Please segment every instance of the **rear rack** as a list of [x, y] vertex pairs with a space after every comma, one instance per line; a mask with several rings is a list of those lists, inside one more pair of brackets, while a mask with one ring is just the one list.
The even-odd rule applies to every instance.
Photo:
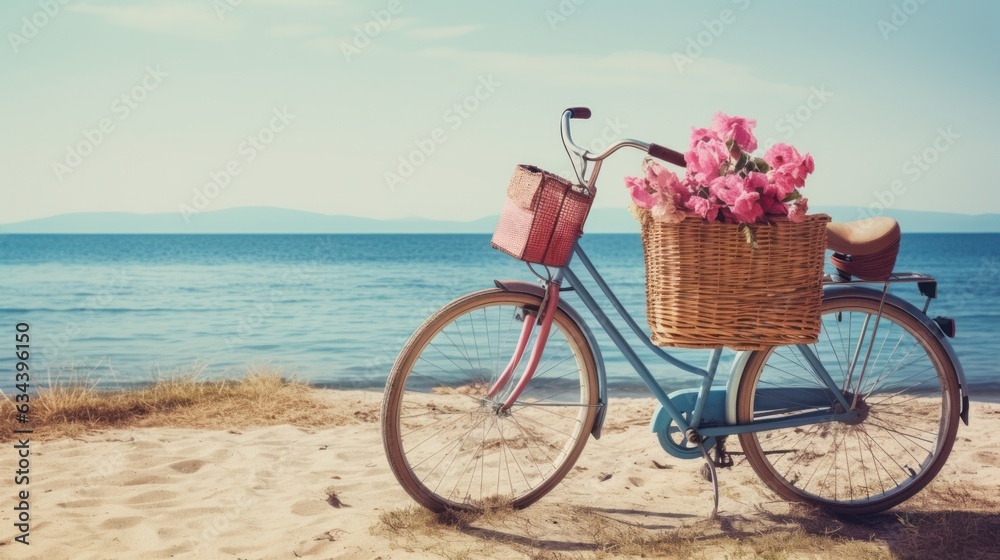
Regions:
[[[822, 281], [824, 286], [855, 284], [877, 284], [882, 285], [884, 298], [890, 284], [901, 283], [916, 283], [921, 295], [927, 298], [922, 310], [925, 315], [932, 299], [936, 299], [937, 291], [937, 282], [935, 278], [921, 273], [911, 272], [893, 272], [887, 280], [864, 280], [853, 278], [845, 279], [838, 274], [825, 274]], [[950, 332], [955, 333], [953, 325]]]
[[937, 282], [934, 277], [920, 273], [914, 272], [893, 272], [887, 280], [863, 280], [855, 278], [847, 279], [842, 278], [839, 274], [828, 274], [824, 275], [822, 282], [825, 285], [864, 284], [871, 284], [916, 283], [921, 294], [929, 298], [936, 298]]

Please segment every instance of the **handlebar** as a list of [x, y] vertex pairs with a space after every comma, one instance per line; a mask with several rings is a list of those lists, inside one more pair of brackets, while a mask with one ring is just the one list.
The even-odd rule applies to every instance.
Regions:
[[666, 147], [653, 143], [648, 146], [647, 153], [651, 156], [657, 158], [680, 167], [686, 167], [686, 162], [683, 154]]
[[[562, 115], [561, 126], [561, 132], [562, 140], [581, 185], [585, 185], [592, 191], [603, 160], [622, 148], [635, 148], [644, 151], [650, 156], [684, 168], [686, 164], [683, 154], [669, 148], [653, 143], [648, 143], [632, 139], [623, 139], [617, 141], [598, 154], [593, 154], [588, 150], [578, 145], [573, 141], [570, 130], [570, 119], [588, 119], [592, 116], [590, 109], [585, 107], [573, 107], [565, 110]], [[589, 181], [584, 180], [588, 162], [595, 162]], [[575, 154], [581, 161], [581, 169], [577, 169], [576, 162], [572, 160]]]

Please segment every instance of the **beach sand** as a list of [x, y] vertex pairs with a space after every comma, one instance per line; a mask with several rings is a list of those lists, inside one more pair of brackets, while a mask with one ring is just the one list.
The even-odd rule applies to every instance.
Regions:
[[612, 399], [604, 437], [590, 440], [572, 472], [553, 492], [526, 510], [479, 519], [436, 523], [412, 502], [393, 477], [383, 452], [377, 416], [381, 393], [314, 390], [317, 397], [353, 420], [333, 428], [302, 428], [285, 425], [234, 429], [186, 429], [154, 427], [112, 430], [68, 438], [31, 442], [30, 546], [14, 542], [14, 497], [12, 444], [5, 444], [0, 459], [4, 471], [0, 488], [0, 554], [1, 558], [76, 559], [133, 558], [217, 558], [240, 559], [303, 558], [614, 558], [643, 553], [641, 546], [654, 545], [683, 557], [728, 558], [766, 557], [770, 547], [790, 546], [782, 558], [823, 558], [827, 547], [840, 547], [840, 558], [856, 548], [878, 557], [944, 557], [939, 548], [976, 559], [987, 547], [970, 539], [987, 532], [991, 543], [1000, 526], [1000, 405], [973, 403], [970, 427], [961, 426], [952, 456], [933, 484], [917, 497], [891, 511], [860, 521], [833, 517], [780, 501], [758, 481], [746, 462], [721, 472], [720, 517], [711, 520], [711, 485], [699, 476], [700, 462], [675, 460], [662, 451], [647, 425], [654, 406], [650, 399]]

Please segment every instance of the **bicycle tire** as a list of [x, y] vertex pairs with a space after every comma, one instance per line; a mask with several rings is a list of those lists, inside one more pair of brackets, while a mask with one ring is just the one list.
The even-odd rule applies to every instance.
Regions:
[[[814, 505], [838, 513], [865, 515], [889, 509], [914, 495], [937, 475], [952, 450], [959, 420], [960, 390], [954, 365], [935, 335], [918, 318], [887, 302], [872, 343], [869, 330], [863, 336], [859, 330], [867, 316], [873, 326], [880, 300], [854, 296], [823, 301], [820, 341], [810, 346], [841, 388], [858, 383], [853, 375], [848, 383], [850, 359], [857, 354], [856, 365], [861, 363], [871, 344], [867, 377], [859, 391], [846, 391], [849, 403], [858, 394], [858, 410], [865, 411], [858, 423], [834, 422], [744, 434], [739, 438], [747, 459], [761, 480], [782, 498]], [[815, 407], [820, 384], [791, 347], [776, 347], [754, 352], [747, 362], [737, 393], [737, 419], [740, 424], [781, 415], [781, 406], [801, 409], [804, 401]], [[830, 412], [838, 408], [833, 399], [829, 399]], [[785, 399], [784, 404], [774, 401], [774, 396]]]
[[[598, 402], [598, 387], [594, 355], [581, 329], [563, 310], [557, 310], [542, 359], [531, 382], [510, 410], [498, 414], [497, 405], [519, 378], [532, 346], [531, 342], [507, 389], [498, 398], [486, 399], [485, 394], [511, 358], [522, 324], [515, 319], [526, 308], [539, 308], [541, 300], [538, 296], [492, 289], [462, 296], [437, 311], [417, 329], [401, 351], [389, 375], [381, 409], [381, 425], [383, 442], [390, 467], [403, 489], [421, 505], [437, 513], [446, 509], [477, 510], [497, 499], [516, 508], [526, 507], [551, 491], [571, 469], [583, 449], [594, 424]], [[493, 314], [507, 327], [501, 340], [500, 328], [491, 329]]]

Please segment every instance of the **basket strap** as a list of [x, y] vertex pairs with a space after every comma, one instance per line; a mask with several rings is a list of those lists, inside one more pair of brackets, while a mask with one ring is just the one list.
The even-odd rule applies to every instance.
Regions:
[[558, 228], [558, 223], [562, 215], [562, 211], [566, 201], [572, 188], [571, 185], [563, 190], [558, 211], [555, 218], [555, 222], [548, 235], [545, 252], [543, 254], [543, 260], [549, 258], [549, 253], [552, 247], [552, 241], [555, 232]]

